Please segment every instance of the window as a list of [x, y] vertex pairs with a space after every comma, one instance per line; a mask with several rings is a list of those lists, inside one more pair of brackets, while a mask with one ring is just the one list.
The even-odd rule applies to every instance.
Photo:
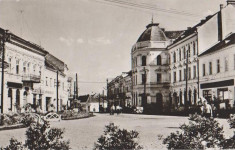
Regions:
[[228, 71], [228, 58], [226, 56], [225, 61], [225, 71]]
[[142, 66], [146, 66], [146, 56], [142, 56]]
[[196, 77], [196, 66], [193, 66], [193, 79], [197, 78]]
[[48, 86], [48, 77], [46, 77], [46, 86]]
[[209, 62], [209, 74], [212, 75], [212, 62]]
[[26, 74], [26, 62], [24, 62], [23, 65], [23, 73]]
[[135, 59], [135, 64], [137, 68], [137, 56]]
[[183, 71], [179, 70], [179, 81], [182, 81], [182, 72]]
[[179, 61], [181, 61], [181, 49], [179, 49]]
[[40, 65], [39, 70], [39, 74], [41, 77], [41, 72], [42, 68]]
[[196, 45], [194, 41], [193, 44], [193, 55], [196, 55]]
[[186, 50], [184, 46], [183, 51], [184, 55], [183, 53], [184, 56], [184, 59], [186, 59]]
[[173, 62], [176, 63], [176, 53], [174, 51], [173, 56]]
[[11, 72], [11, 63], [12, 59], [10, 58], [8, 59], [9, 67], [9, 72]]
[[136, 74], [136, 76], [136, 86], [138, 82], [137, 81], [138, 81], [137, 78], [138, 79]]
[[207, 75], [206, 74], [205, 65], [204, 63], [202, 67], [203, 71], [202, 74], [203, 72], [203, 76]]
[[220, 61], [221, 60], [217, 59], [217, 73], [220, 73]]
[[173, 80], [175, 84], [176, 81], [176, 72], [173, 72]]
[[36, 69], [36, 65], [33, 65], [33, 72], [35, 75]]
[[19, 60], [16, 60], [16, 74], [19, 74]]
[[146, 83], [147, 78], [146, 80], [146, 74], [142, 74], [142, 84]]
[[54, 88], [55, 88], [57, 83], [55, 78], [54, 80]]
[[50, 87], [52, 87], [52, 78], [50, 78]]
[[30, 63], [28, 63], [27, 70], [28, 73], [30, 73]]
[[162, 79], [162, 77], [161, 73], [157, 73], [157, 83], [160, 83]]
[[188, 79], [191, 79], [191, 67], [188, 67]]
[[157, 65], [161, 65], [161, 55], [158, 55], [157, 58]]
[[191, 55], [190, 44], [188, 46], [188, 57], [192, 56]]
[[182, 79], [186, 80], [186, 68], [184, 68], [184, 78]]

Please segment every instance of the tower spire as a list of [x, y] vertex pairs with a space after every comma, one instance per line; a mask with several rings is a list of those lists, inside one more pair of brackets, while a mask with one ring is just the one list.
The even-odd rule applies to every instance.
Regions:
[[152, 18], [151, 22], [153, 25], [153, 15], [152, 13]]

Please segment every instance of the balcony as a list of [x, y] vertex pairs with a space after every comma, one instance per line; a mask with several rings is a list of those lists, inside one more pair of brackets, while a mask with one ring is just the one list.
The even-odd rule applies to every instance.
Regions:
[[28, 75], [23, 75], [22, 78], [22, 82], [27, 82], [36, 83], [40, 83], [41, 81], [41, 76], [40, 75], [26, 74]]

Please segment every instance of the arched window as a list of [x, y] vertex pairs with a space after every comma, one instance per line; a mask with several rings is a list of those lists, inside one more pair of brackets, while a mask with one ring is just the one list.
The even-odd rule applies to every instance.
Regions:
[[158, 55], [157, 58], [157, 65], [161, 65], [161, 55]]
[[142, 66], [146, 66], [146, 56], [142, 56]]

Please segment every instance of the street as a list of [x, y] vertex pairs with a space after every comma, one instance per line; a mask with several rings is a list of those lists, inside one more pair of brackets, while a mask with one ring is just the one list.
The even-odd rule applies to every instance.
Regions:
[[[112, 122], [116, 125], [129, 130], [135, 130], [139, 132], [139, 144], [143, 146], [144, 149], [165, 149], [165, 145], [162, 144], [162, 141], [158, 140], [158, 135], [163, 135], [164, 138], [171, 133], [179, 129], [179, 125], [188, 122], [187, 117], [173, 116], [164, 116], [144, 115], [122, 114], [118, 115], [114, 115], [110, 116], [109, 114], [95, 114], [95, 116], [90, 118], [76, 120], [72, 120], [66, 121], [62, 120], [61, 122], [51, 122], [51, 127], [65, 128], [64, 138], [70, 140], [70, 145], [72, 149], [90, 149], [94, 148], [94, 142], [96, 142], [99, 137], [103, 134], [104, 126]], [[6, 146], [9, 142], [9, 138], [13, 137], [22, 142], [25, 140], [25, 135], [26, 128], [20, 129], [0, 131], [0, 146]], [[229, 129], [225, 119], [219, 119], [219, 123], [223, 123], [226, 135], [231, 136], [233, 132]]]

